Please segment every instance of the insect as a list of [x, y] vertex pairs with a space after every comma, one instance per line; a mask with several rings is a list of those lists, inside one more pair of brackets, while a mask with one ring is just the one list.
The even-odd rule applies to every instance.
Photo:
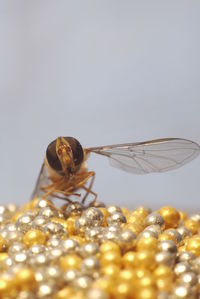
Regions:
[[85, 148], [82, 147], [78, 140], [72, 137], [59, 137], [49, 144], [46, 151], [46, 155], [40, 171], [32, 197], [36, 197], [42, 194], [43, 198], [54, 197], [63, 199], [70, 201], [73, 196], [77, 197], [81, 197], [80, 191], [86, 192], [82, 198], [82, 203], [84, 203], [89, 194], [94, 196], [94, 202], [98, 196], [92, 189], [95, 176], [95, 172], [88, 170], [86, 161], [91, 153], [99, 154], [108, 157], [112, 166], [116, 167], [128, 172], [139, 174], [145, 174], [155, 172], [163, 172], [178, 168], [189, 162], [198, 156], [200, 152], [200, 145], [192, 141], [179, 138], [173, 138], [157, 139], [143, 142], [122, 144]]

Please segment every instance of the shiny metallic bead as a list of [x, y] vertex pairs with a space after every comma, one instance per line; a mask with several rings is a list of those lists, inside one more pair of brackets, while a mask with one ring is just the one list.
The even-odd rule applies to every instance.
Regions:
[[122, 213], [122, 212], [121, 208], [117, 206], [111, 205], [112, 206], [108, 206], [107, 211], [108, 209], [109, 214], [112, 214], [117, 212]]
[[52, 235], [55, 236], [55, 235], [58, 236], [63, 236], [67, 237], [67, 232], [61, 224], [52, 222], [49, 222], [45, 224], [42, 228], [43, 232], [44, 232], [50, 236]]
[[85, 235], [86, 240], [90, 241], [97, 242], [102, 238], [103, 234], [103, 228], [101, 227], [95, 227], [91, 228], [86, 228]]
[[60, 238], [53, 237], [51, 238], [47, 241], [46, 246], [48, 247], [55, 248], [53, 247], [57, 248], [59, 246], [60, 246], [61, 241]]
[[37, 294], [37, 298], [52, 298], [53, 294], [57, 291], [57, 287], [56, 287], [55, 283], [49, 282], [43, 282], [45, 283], [41, 283], [39, 286]]
[[31, 246], [28, 251], [28, 254], [31, 255], [36, 255], [40, 253], [44, 253], [46, 251], [46, 247], [44, 245], [36, 244], [32, 246]]
[[43, 281], [49, 282], [50, 280], [54, 280], [54, 281], [59, 279], [59, 282], [61, 282], [62, 278], [62, 272], [60, 268], [56, 265], [48, 265], [50, 266], [46, 266], [37, 270], [36, 269], [35, 275], [37, 283], [38, 282], [45, 282]]
[[88, 228], [86, 227], [90, 227], [92, 226], [92, 222], [91, 219], [89, 219], [82, 215], [81, 217], [75, 220], [75, 229], [77, 233], [84, 234], [86, 229]]
[[48, 264], [50, 260], [47, 254], [45, 253], [38, 253], [40, 254], [33, 255], [33, 256], [29, 258], [28, 262], [32, 267], [36, 267], [41, 266]]
[[34, 293], [30, 291], [22, 290], [24, 291], [20, 291], [17, 295], [17, 299], [36, 299], [36, 297]]
[[192, 269], [191, 268], [188, 262], [180, 262], [176, 264], [174, 268], [174, 271], [177, 276], [179, 276], [184, 273], [187, 272], [188, 272]]
[[145, 237], [143, 238], [148, 238], [152, 237], [157, 239], [158, 238], [158, 234], [157, 233], [152, 231], [153, 230], [146, 230], [146, 229], [138, 235], [138, 239], [142, 238]]
[[7, 222], [8, 218], [8, 215], [3, 215], [5, 214], [1, 215], [0, 216], [0, 226], [3, 227], [3, 224]]
[[191, 215], [189, 219], [193, 220], [199, 223], [200, 225], [200, 212], [199, 214], [195, 214]]
[[9, 210], [6, 206], [2, 205], [0, 205], [0, 215], [4, 215], [9, 214]]
[[8, 232], [5, 239], [6, 239], [10, 244], [17, 241], [21, 242], [23, 238], [23, 233], [19, 231], [12, 231]]
[[30, 228], [32, 224], [33, 219], [34, 217], [28, 214], [26, 215], [22, 215], [24, 216], [19, 217], [16, 223], [16, 225], [18, 229], [19, 230], [23, 232], [27, 232]]
[[107, 293], [103, 290], [99, 288], [92, 288], [88, 290], [86, 294], [86, 298], [89, 299], [109, 299], [109, 297]]
[[181, 274], [178, 281], [179, 281], [180, 284], [183, 284], [191, 286], [197, 285], [198, 281], [198, 278], [196, 273], [192, 272], [186, 272], [182, 274]]
[[168, 292], [162, 291], [157, 294], [157, 299], [170, 299], [170, 296]]
[[198, 258], [195, 258], [191, 261], [190, 262], [191, 265], [193, 270], [197, 271], [196, 272], [200, 274], [200, 257], [196, 257]]
[[105, 207], [105, 204], [102, 202], [96, 200], [95, 202], [91, 202], [89, 205], [89, 206], [94, 207]]
[[27, 253], [25, 252], [18, 252], [12, 255], [13, 260], [17, 263], [25, 263], [27, 260]]
[[61, 240], [60, 245], [60, 249], [61, 249], [63, 253], [74, 253], [74, 252], [79, 250], [80, 245], [78, 241], [68, 238], [69, 239]]
[[183, 252], [181, 252], [178, 257], [179, 262], [191, 262], [194, 258], [195, 260], [195, 255], [191, 252], [187, 251]]
[[102, 212], [98, 208], [92, 207], [90, 207], [83, 211], [83, 212], [82, 216], [91, 221], [93, 227], [94, 226], [101, 226], [103, 224], [104, 220], [104, 216]]
[[79, 275], [80, 277], [80, 272], [78, 270], [74, 269], [70, 269], [66, 271], [65, 271], [63, 275], [63, 277], [64, 281], [68, 283], [73, 282]]
[[176, 244], [179, 244], [182, 240], [182, 236], [177, 229], [167, 229], [166, 231], [165, 229], [165, 234], [169, 234], [168, 235], [173, 237], [174, 239], [172, 240], [175, 240]]
[[158, 244], [158, 250], [163, 251], [165, 251], [175, 254], [177, 253], [177, 247], [173, 241], [169, 240], [163, 240], [165, 241], [160, 241]]
[[47, 217], [39, 215], [40, 216], [35, 217], [35, 218], [32, 222], [32, 227], [35, 228], [40, 228], [49, 221]]
[[24, 252], [26, 249], [25, 245], [23, 243], [19, 242], [14, 242], [9, 248], [8, 252], [10, 256], [11, 255], [17, 253]]
[[164, 264], [170, 267], [172, 267], [175, 263], [175, 255], [171, 253], [166, 251], [161, 251], [163, 252], [158, 252], [155, 256], [155, 260], [157, 264]]
[[114, 241], [114, 242], [118, 242], [119, 240], [119, 235], [121, 231], [119, 227], [117, 226], [116, 225], [116, 230], [110, 230], [110, 227], [106, 227], [103, 231], [102, 238], [101, 238], [103, 242], [107, 240]]
[[189, 299], [192, 295], [192, 291], [190, 287], [184, 285], [180, 285], [176, 287], [175, 288], [173, 293], [176, 297], [174, 298], [185, 298]]
[[133, 247], [134, 243], [133, 243], [136, 238], [136, 234], [129, 229], [125, 229], [120, 232], [119, 239], [119, 243], [123, 250], [124, 249], [131, 249]]
[[73, 286], [76, 288], [85, 289], [89, 288], [90, 284], [91, 286], [92, 281], [93, 281], [91, 277], [86, 275], [80, 275], [82, 276], [78, 276], [73, 282]]
[[61, 249], [62, 248], [53, 248], [49, 250], [48, 253], [49, 259], [53, 260], [57, 259], [62, 256], [63, 252]]
[[18, 208], [18, 206], [14, 204], [10, 203], [11, 204], [8, 204], [7, 208], [9, 212], [9, 214], [13, 215], [13, 214], [17, 212]]
[[62, 206], [62, 211], [64, 215], [65, 219], [66, 218], [73, 215], [76, 216], [77, 216], [81, 215], [84, 208], [82, 204], [79, 202], [72, 202], [74, 203], [69, 203]]
[[90, 242], [90, 243], [83, 244], [80, 248], [79, 250], [79, 254], [83, 257], [87, 257], [93, 255], [95, 255], [99, 250], [99, 244], [94, 242]]
[[99, 260], [94, 256], [92, 256], [85, 258], [82, 262], [81, 269], [84, 274], [89, 274], [95, 271], [99, 270], [100, 266]]
[[123, 214], [122, 212], [114, 212], [116, 213], [112, 213], [109, 217], [107, 217], [106, 221], [108, 225], [119, 224], [125, 223], [127, 222], [126, 218]]
[[43, 209], [41, 208], [50, 207], [48, 206], [52, 207], [53, 205], [52, 201], [47, 199], [42, 199], [42, 198], [37, 202], [36, 207], [36, 208]]
[[184, 238], [192, 236], [192, 235], [191, 231], [187, 228], [183, 226], [179, 227], [178, 226], [177, 231], [181, 234], [182, 238], [183, 240]]
[[159, 225], [161, 229], [162, 227], [162, 230], [165, 226], [165, 223], [163, 218], [160, 214], [154, 213], [152, 213], [148, 215], [145, 219], [145, 224], [146, 226], [155, 225]]
[[55, 209], [49, 206], [42, 208], [40, 212], [41, 217], [42, 216], [46, 216], [48, 218], [54, 217], [58, 217], [58, 211]]

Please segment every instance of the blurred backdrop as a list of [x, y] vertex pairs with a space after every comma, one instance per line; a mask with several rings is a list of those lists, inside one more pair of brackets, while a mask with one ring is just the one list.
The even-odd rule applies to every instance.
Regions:
[[[59, 1], [43, 0], [0, 0], [0, 138], [0, 193], [1, 203], [13, 202], [22, 203], [28, 201], [41, 166], [48, 143], [60, 135], [76, 137], [84, 147], [139, 141], [164, 137], [181, 137], [200, 142], [200, 47], [199, 38], [200, 34], [199, 1], [178, 0], [174, 1], [84, 0]], [[133, 175], [110, 167], [106, 158], [93, 155], [89, 161], [89, 168], [97, 172], [94, 188], [99, 194], [99, 199], [109, 204], [113, 203], [131, 207], [142, 205], [155, 208], [168, 204], [178, 208], [196, 211], [200, 206], [200, 158], [180, 169], [167, 173], [142, 176]]]

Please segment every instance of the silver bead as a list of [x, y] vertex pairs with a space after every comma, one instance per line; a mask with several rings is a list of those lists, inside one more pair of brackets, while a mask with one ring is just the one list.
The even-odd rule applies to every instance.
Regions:
[[41, 217], [42, 216], [46, 216], [48, 218], [54, 217], [58, 217], [58, 211], [55, 209], [49, 206], [42, 208], [40, 212]]
[[79, 254], [83, 257], [87, 257], [93, 255], [94, 255], [99, 251], [99, 247], [98, 243], [92, 242], [84, 244], [80, 247], [79, 252]]
[[27, 253], [25, 252], [18, 252], [12, 255], [13, 260], [17, 263], [25, 263], [27, 260]]
[[150, 230], [145, 230], [139, 234], [137, 238], [139, 239], [142, 238], [147, 238], [152, 237], [156, 239], [158, 238], [158, 237], [157, 233], [154, 232]]
[[99, 270], [100, 266], [99, 260], [95, 257], [93, 256], [89, 256], [91, 257], [85, 258], [82, 262], [81, 269], [84, 274], [89, 274], [95, 271]]
[[82, 216], [75, 220], [75, 228], [76, 232], [82, 235], [84, 234], [87, 227], [91, 227], [92, 226], [92, 222], [91, 219], [89, 219], [82, 215]]
[[165, 230], [165, 233], [175, 238], [176, 242], [176, 243], [180, 243], [182, 240], [182, 236], [179, 232], [178, 230], [174, 229], [169, 229]]
[[76, 216], [77, 216], [81, 215], [84, 208], [82, 204], [78, 202], [74, 202], [72, 203], [66, 204], [63, 206], [62, 207], [62, 211], [64, 215], [65, 219], [66, 218], [73, 215]]
[[[103, 233], [101, 239], [103, 241], [108, 240], [116, 242], [120, 241], [119, 240], [119, 234], [121, 233], [121, 229], [117, 226], [116, 225], [115, 230], [112, 229], [111, 231], [110, 227], [108, 227], [104, 228]], [[112, 227], [113, 229], [113, 226]]]
[[114, 212], [116, 213], [112, 213], [109, 217], [107, 217], [106, 221], [108, 225], [119, 224], [126, 223], [127, 221], [125, 216], [120, 212]]
[[78, 277], [73, 281], [73, 285], [75, 288], [86, 289], [90, 287], [88, 286], [90, 286], [92, 282], [92, 278], [91, 277], [86, 275], [83, 275]]
[[109, 213], [110, 214], [116, 213], [117, 212], [122, 213], [122, 212], [121, 208], [117, 206], [111, 205], [112, 206], [108, 206], [107, 210]]
[[50, 260], [47, 255], [46, 253], [38, 253], [40, 254], [33, 255], [33, 256], [29, 258], [28, 262], [32, 267], [36, 267], [37, 268], [38, 266], [42, 266], [48, 264]]
[[178, 260], [181, 262], [189, 262], [193, 260], [194, 258], [195, 260], [195, 256], [192, 252], [184, 251], [186, 252], [181, 252], [178, 257]]
[[104, 291], [100, 289], [96, 288], [91, 288], [93, 289], [89, 289], [86, 294], [86, 298], [89, 299], [109, 299], [109, 298], [108, 294]]
[[60, 249], [61, 249], [63, 253], [74, 253], [74, 252], [79, 250], [80, 245], [78, 241], [74, 240], [69, 238], [69, 239], [62, 240], [60, 244]]
[[184, 273], [187, 272], [189, 272], [191, 269], [190, 264], [189, 266], [188, 262], [179, 262], [181, 263], [177, 263], [174, 268], [174, 271], [177, 276], [179, 276]]
[[8, 204], [7, 208], [9, 212], [9, 214], [13, 215], [13, 214], [17, 212], [18, 208], [18, 206], [14, 204], [10, 203], [11, 204]]
[[41, 283], [39, 286], [37, 294], [37, 298], [52, 298], [53, 294], [57, 291], [57, 286], [56, 288], [55, 283], [49, 282], [43, 282], [45, 283]]
[[79, 271], [78, 271], [74, 269], [71, 269], [67, 270], [65, 273], [64, 271], [63, 277], [64, 281], [68, 283], [73, 282], [79, 275], [80, 277], [80, 275]]
[[30, 291], [27, 291], [23, 290], [25, 291], [20, 291], [17, 295], [17, 299], [36, 299], [35, 294], [34, 293]]
[[90, 241], [97, 242], [101, 239], [102, 239], [103, 229], [102, 227], [95, 227], [91, 228], [86, 228], [85, 235], [86, 240]]
[[123, 229], [120, 233], [119, 238], [119, 242], [118, 242], [120, 246], [121, 246], [123, 250], [129, 250], [133, 248], [134, 246], [134, 241], [136, 238], [136, 234], [130, 230], [128, 229], [124, 230]]
[[190, 286], [192, 286], [197, 285], [198, 281], [198, 277], [197, 277], [196, 273], [192, 272], [186, 272], [180, 275], [179, 280], [178, 280], [180, 284], [184, 284]]
[[8, 252], [10, 256], [11, 255], [17, 253], [24, 252], [26, 249], [25, 245], [22, 243], [18, 242], [14, 242], [9, 248]]
[[0, 205], [0, 215], [8, 215], [9, 214], [9, 210], [6, 206], [2, 205]]
[[175, 255], [171, 253], [166, 251], [161, 251], [163, 252], [159, 252], [155, 255], [155, 259], [158, 265], [159, 264], [164, 264], [170, 267], [172, 267], [174, 265], [175, 261]]
[[158, 244], [158, 250], [163, 251], [165, 251], [176, 254], [177, 252], [177, 247], [175, 243], [171, 240], [163, 240], [165, 241], [160, 241]]
[[46, 251], [46, 247], [44, 245], [36, 244], [34, 245], [33, 245], [29, 248], [28, 253], [30, 255], [35, 255], [40, 253], [44, 253]]
[[198, 273], [200, 274], [200, 256], [198, 257], [197, 257], [190, 262], [191, 265], [193, 270], [194, 270]]
[[55, 238], [53, 237], [49, 239], [46, 244], [47, 247], [56, 248], [59, 246], [60, 246], [61, 241], [60, 238]]
[[191, 215], [189, 219], [193, 220], [199, 223], [200, 225], [200, 212], [199, 214], [195, 214]]
[[171, 297], [170, 297], [168, 292], [162, 291], [157, 294], [157, 299], [171, 299]]
[[12, 231], [8, 232], [8, 233], [6, 237], [6, 239], [10, 244], [14, 242], [19, 241], [19, 242], [22, 241], [23, 237], [23, 233], [19, 231]]
[[41, 216], [38, 216], [33, 220], [32, 225], [33, 228], [40, 228], [50, 220], [46, 217], [44, 216], [39, 215]]
[[35, 275], [36, 281], [39, 282], [45, 282], [43, 281], [49, 282], [50, 280], [54, 281], [59, 279], [59, 283], [61, 282], [62, 278], [62, 272], [60, 268], [56, 265], [50, 265], [41, 268], [37, 270], [36, 269]]
[[63, 236], [67, 237], [67, 232], [61, 224], [52, 222], [49, 222], [45, 224], [42, 228], [42, 230], [50, 236], [53, 235], [59, 236]]
[[91, 221], [92, 226], [101, 226], [103, 224], [104, 220], [104, 216], [102, 212], [98, 208], [92, 207], [90, 207], [83, 211], [83, 212], [82, 216]]
[[53, 248], [49, 250], [48, 253], [49, 259], [54, 260], [60, 258], [63, 253], [63, 251], [59, 248]]
[[34, 217], [30, 215], [26, 214], [28, 215], [24, 215], [20, 217], [19, 217], [16, 223], [17, 228], [24, 233], [27, 232], [30, 228], [32, 224], [33, 219]]
[[47, 207], [52, 207], [53, 205], [52, 201], [47, 199], [41, 199], [43, 198], [39, 199], [36, 205], [36, 209], [37, 208], [41, 209]]
[[159, 225], [163, 230], [165, 226], [165, 223], [163, 218], [160, 214], [154, 213], [152, 213], [148, 215], [145, 219], [145, 224], [146, 226], [155, 225]]
[[182, 239], [185, 239], [187, 237], [192, 236], [192, 235], [191, 231], [187, 228], [183, 226], [182, 226], [178, 228], [177, 229], [177, 230], [180, 234], [182, 237]]
[[174, 298], [186, 298], [188, 299], [192, 294], [191, 288], [186, 287], [188, 286], [181, 285], [176, 287], [175, 287], [174, 291], [174, 295], [177, 296]]

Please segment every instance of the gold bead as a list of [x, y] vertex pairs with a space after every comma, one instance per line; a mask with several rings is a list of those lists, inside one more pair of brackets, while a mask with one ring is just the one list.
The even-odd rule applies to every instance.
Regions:
[[136, 244], [136, 250], [138, 251], [147, 250], [156, 251], [157, 249], [157, 239], [156, 239], [152, 237], [147, 237], [149, 238], [144, 237], [140, 237], [142, 238], [139, 238]]
[[173, 277], [174, 275], [174, 274], [171, 268], [166, 265], [162, 264], [160, 265], [155, 269], [153, 273], [155, 277], [160, 278], [164, 278]]
[[142, 206], [139, 207], [133, 212], [141, 216], [141, 219], [145, 219], [148, 215], [149, 214], [149, 210]]
[[184, 221], [184, 226], [191, 231], [193, 235], [198, 233], [198, 230], [200, 227], [198, 222], [192, 219], [186, 219], [188, 220]]
[[111, 241], [108, 241], [104, 242], [103, 245], [102, 243], [100, 247], [100, 251], [103, 255], [105, 252], [111, 251], [115, 251], [119, 253], [120, 255], [120, 249], [119, 245]]
[[74, 254], [69, 254], [65, 256], [62, 256], [59, 261], [60, 265], [60, 266], [64, 271], [70, 269], [80, 269], [80, 268], [82, 261], [82, 260], [78, 255]]
[[186, 246], [186, 250], [189, 251], [190, 251], [197, 256], [200, 256], [200, 236], [196, 235], [198, 236], [194, 236], [189, 239], [187, 239]]
[[102, 266], [101, 271], [101, 273], [107, 276], [114, 278], [118, 276], [119, 276], [120, 272], [120, 266], [115, 264], [107, 264], [109, 265]]
[[129, 229], [135, 233], [137, 235], [141, 232], [142, 232], [144, 228], [143, 225], [142, 225], [138, 223], [127, 223], [123, 225], [124, 230], [125, 229]]
[[76, 233], [75, 222], [77, 218], [78, 220], [78, 217], [76, 216], [71, 216], [73, 217], [69, 217], [66, 221], [66, 227], [69, 235], [74, 235]]
[[161, 291], [167, 292], [168, 291], [170, 292], [172, 288], [173, 284], [172, 278], [168, 277], [160, 277], [162, 278], [158, 278], [156, 281], [156, 284], [157, 288]]
[[122, 259], [122, 258], [119, 252], [115, 251], [110, 251], [112, 250], [108, 251], [107, 251], [102, 254], [100, 260], [101, 265], [104, 266], [110, 264], [114, 264], [112, 263], [119, 265], [121, 265]]
[[11, 220], [12, 222], [16, 222], [20, 217], [24, 215], [25, 214], [21, 211], [17, 211], [19, 212], [16, 212], [13, 216]]
[[151, 270], [155, 268], [156, 263], [155, 258], [155, 253], [151, 251], [147, 251], [147, 250], [145, 251], [140, 251], [136, 253], [136, 265], [139, 267], [143, 267], [148, 269], [152, 269]]
[[126, 253], [125, 253], [122, 258], [122, 262], [124, 267], [129, 267], [127, 268], [131, 267], [131, 268], [136, 266], [136, 252], [130, 251]]
[[140, 214], [135, 212], [133, 212], [128, 216], [127, 221], [127, 223], [137, 224], [143, 226], [144, 226], [144, 221]]
[[180, 220], [180, 215], [178, 211], [172, 207], [168, 206], [163, 206], [159, 211], [160, 214], [163, 218], [165, 222], [165, 228], [174, 228], [178, 227]]
[[102, 277], [101, 277], [94, 281], [94, 284], [93, 282], [92, 287], [103, 290], [104, 291], [109, 294], [111, 294], [112, 291], [114, 287], [114, 285], [112, 277], [106, 276]]
[[71, 238], [72, 239], [79, 242], [80, 245], [81, 243], [81, 245], [86, 243], [86, 240], [82, 237], [78, 235], [75, 235], [71, 236]]
[[4, 250], [7, 248], [8, 244], [6, 240], [2, 238], [1, 234], [0, 237], [0, 252], [6, 251]]
[[120, 299], [124, 299], [129, 298], [130, 295], [132, 291], [132, 287], [131, 283], [130, 283], [126, 281], [121, 281], [123, 282], [118, 282], [118, 283], [113, 290], [114, 298]]
[[54, 299], [61, 299], [72, 298], [70, 297], [74, 294], [74, 290], [69, 286], [67, 286], [63, 288], [57, 292], [53, 298]]
[[67, 225], [66, 220], [62, 219], [63, 218], [54, 217], [52, 219], [51, 217], [51, 222], [52, 222], [60, 224], [67, 230]]
[[24, 244], [28, 247], [32, 247], [30, 246], [37, 244], [44, 245], [46, 241], [46, 236], [41, 230], [35, 229], [31, 229], [25, 233], [23, 240]]
[[122, 212], [127, 219], [130, 215], [131, 213], [131, 211], [124, 207], [121, 208]]
[[187, 213], [184, 211], [179, 211], [180, 216], [180, 220], [185, 221], [188, 217]]
[[144, 275], [139, 279], [138, 280], [138, 285], [140, 288], [151, 287], [155, 286], [155, 280], [152, 274], [150, 273]]
[[8, 253], [7, 252], [4, 252], [0, 253], [0, 263], [6, 259], [7, 257], [8, 259]]
[[12, 284], [11, 281], [10, 281], [6, 279], [0, 278], [0, 298], [3, 298], [3, 294], [4, 295], [10, 292], [11, 288], [12, 288]]
[[120, 279], [118, 280], [124, 281], [122, 280], [129, 281], [133, 281], [136, 277], [136, 273], [133, 269], [129, 268], [127, 268], [122, 270], [121, 270], [118, 277]]
[[103, 225], [106, 226], [106, 220], [108, 216], [109, 218], [109, 213], [107, 209], [103, 207], [102, 207], [97, 208], [101, 211], [104, 217]]
[[142, 279], [141, 278], [150, 274], [152, 274], [150, 273], [152, 272], [147, 269], [138, 267], [138, 268], [135, 269], [136, 276], [138, 279]]
[[19, 273], [18, 271], [15, 278], [15, 282], [16, 286], [22, 289], [32, 289], [36, 286], [35, 285], [36, 282], [34, 273], [30, 268], [26, 267], [19, 270]]
[[138, 299], [157, 299], [157, 293], [154, 287], [148, 287], [146, 288], [138, 289], [136, 293], [136, 294], [135, 298]]

